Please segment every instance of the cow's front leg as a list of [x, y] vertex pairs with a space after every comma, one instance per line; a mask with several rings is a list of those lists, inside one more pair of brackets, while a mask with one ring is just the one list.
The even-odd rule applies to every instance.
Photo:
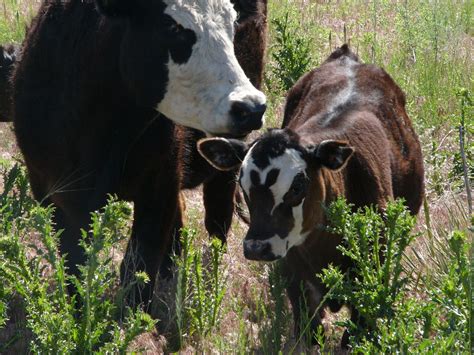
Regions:
[[215, 236], [225, 243], [228, 232], [231, 226], [234, 209], [234, 197], [236, 186], [236, 172], [232, 171], [228, 171], [226, 172], [217, 172], [214, 176], [204, 183], [203, 192], [205, 211], [205, 226], [210, 236]]
[[121, 281], [124, 286], [128, 285], [135, 277], [135, 273], [145, 271], [151, 280], [141, 288], [138, 284], [131, 288], [131, 292], [128, 298], [131, 306], [137, 306], [141, 303], [148, 309], [155, 285], [158, 270], [162, 271], [164, 277], [169, 276], [173, 240], [181, 223], [181, 216], [179, 208], [178, 183], [177, 178], [169, 177], [159, 181], [147, 190], [145, 185], [143, 194], [135, 200], [134, 220], [131, 239], [128, 244], [124, 259], [121, 266]]

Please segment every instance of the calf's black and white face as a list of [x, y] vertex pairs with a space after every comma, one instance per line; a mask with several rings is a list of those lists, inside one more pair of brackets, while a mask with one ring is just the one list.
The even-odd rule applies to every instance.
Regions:
[[322, 203], [321, 198], [316, 202], [314, 194], [320, 190], [316, 185], [319, 181], [310, 181], [311, 171], [323, 168], [335, 170], [341, 168], [353, 153], [353, 149], [345, 142], [326, 140], [314, 146], [303, 147], [300, 143], [297, 135], [287, 130], [273, 130], [254, 142], [249, 148], [242, 142], [220, 138], [202, 140], [199, 144], [199, 151], [212, 165], [222, 170], [227, 170], [241, 167], [239, 180], [250, 214], [250, 226], [243, 244], [245, 257], [252, 260], [272, 261], [284, 257], [292, 247], [302, 244], [313, 229], [307, 227], [313, 225], [312, 221], [305, 221], [305, 208], [315, 208], [308, 203]]
[[126, 29], [121, 45], [120, 65], [123, 79], [139, 104], [146, 107], [153, 107], [177, 123], [201, 130], [211, 135], [220, 135], [240, 137], [262, 126], [266, 100], [264, 94], [254, 88], [239, 65], [234, 53], [233, 40], [236, 13], [230, 0], [96, 0], [99, 9], [104, 15], [125, 22]]

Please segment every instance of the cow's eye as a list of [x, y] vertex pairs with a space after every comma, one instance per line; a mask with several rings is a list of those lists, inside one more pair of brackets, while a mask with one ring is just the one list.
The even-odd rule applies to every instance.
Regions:
[[306, 192], [307, 186], [307, 181], [306, 177], [302, 174], [298, 174], [294, 180], [290, 188], [290, 195], [296, 197], [298, 197], [302, 195]]
[[299, 181], [301, 180], [297, 181], [292, 185], [290, 190], [293, 195], [300, 195], [304, 190], [304, 185], [303, 181]]

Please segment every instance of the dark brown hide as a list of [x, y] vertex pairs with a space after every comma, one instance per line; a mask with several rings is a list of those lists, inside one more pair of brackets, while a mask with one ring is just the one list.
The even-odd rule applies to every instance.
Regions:
[[[401, 90], [384, 70], [373, 65], [361, 64], [347, 46], [343, 46], [332, 54], [323, 65], [302, 77], [288, 93], [283, 127], [296, 133], [301, 146], [316, 145], [327, 139], [347, 141], [356, 151], [341, 171], [332, 171], [309, 162], [308, 174], [312, 182], [310, 190], [304, 203], [304, 230], [311, 233], [303, 244], [291, 249], [283, 260], [283, 269], [289, 283], [288, 292], [293, 308], [296, 328], [300, 320], [301, 286], [308, 301], [310, 314], [314, 312], [327, 291], [315, 275], [331, 263], [346, 271], [350, 265], [336, 249], [342, 237], [324, 232], [316, 226], [327, 224], [321, 204], [327, 205], [338, 196], [343, 196], [356, 207], [374, 205], [383, 208], [391, 198], [404, 198], [412, 214], [417, 214], [421, 206], [424, 190], [424, 173], [420, 144], [405, 110], [405, 97]], [[319, 325], [324, 314], [322, 306], [312, 323], [314, 327]], [[337, 310], [337, 303], [328, 302], [332, 309]]]
[[267, 28], [267, 0], [247, 1], [249, 0], [235, 0], [236, 8], [239, 13], [239, 17], [234, 40], [235, 52], [238, 60], [247, 75], [256, 88], [261, 88], [262, 83], [265, 59]]

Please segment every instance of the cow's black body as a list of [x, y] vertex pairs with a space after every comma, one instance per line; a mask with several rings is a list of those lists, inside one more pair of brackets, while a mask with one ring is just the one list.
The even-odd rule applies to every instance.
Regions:
[[[149, 13], [142, 14], [138, 24], [133, 16], [123, 21], [124, 14], [135, 10], [122, 0], [115, 0], [113, 9], [99, 7], [107, 16], [100, 14], [94, 1], [57, 1], [43, 3], [31, 26], [23, 46], [23, 58], [15, 68], [13, 99], [14, 123], [17, 140], [26, 162], [34, 197], [46, 205], [52, 204], [56, 207], [55, 222], [58, 229], [63, 229], [60, 248], [62, 253], [67, 253], [69, 271], [74, 275], [85, 258], [78, 246], [81, 228], [88, 229], [91, 212], [105, 205], [108, 194], [114, 194], [122, 199], [134, 202], [134, 218], [132, 234], [122, 266], [122, 281], [127, 281], [135, 271], [144, 270], [150, 275], [152, 280], [133, 302], [149, 301], [154, 285], [154, 277], [161, 266], [161, 274], [167, 276], [173, 237], [182, 225], [179, 199], [181, 158], [179, 136], [175, 124], [156, 111], [156, 105], [165, 95], [168, 78], [167, 62], [170, 56], [175, 63], [186, 62], [196, 38], [191, 31], [180, 29], [162, 13], [165, 6], [163, 1], [137, 2], [141, 7], [148, 7]], [[100, 1], [98, 5], [113, 3]]]

